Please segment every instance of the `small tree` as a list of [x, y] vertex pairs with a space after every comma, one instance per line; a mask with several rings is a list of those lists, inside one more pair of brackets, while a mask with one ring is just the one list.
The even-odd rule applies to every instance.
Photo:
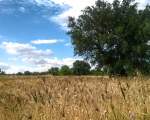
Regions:
[[30, 75], [33, 74], [29, 71], [26, 71], [25, 70], [24, 75]]
[[73, 63], [73, 68], [72, 68], [74, 76], [75, 75], [86, 75], [90, 73], [90, 68], [91, 68], [89, 64], [90, 63], [88, 63], [84, 61], [80, 61], [78, 60]]
[[18, 73], [15, 74], [17, 75], [23, 75], [23, 73], [22, 72], [18, 72]]
[[72, 73], [71, 69], [66, 65], [65, 65], [61, 67], [60, 72], [61, 75], [71, 75]]
[[49, 72], [47, 73], [54, 75], [59, 75], [59, 68], [57, 67], [53, 67], [47, 71]]
[[1, 68], [0, 71], [0, 75], [5, 75], [5, 74], [4, 70], [3, 72]]

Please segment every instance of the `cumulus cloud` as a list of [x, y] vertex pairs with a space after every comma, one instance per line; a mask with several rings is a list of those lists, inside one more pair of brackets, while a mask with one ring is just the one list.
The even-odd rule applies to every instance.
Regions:
[[65, 43], [65, 46], [69, 47], [72, 46], [71, 43], [67, 42], [69, 43]]
[[[90, 6], [94, 5], [97, 0], [34, 0], [39, 4], [43, 5], [48, 6], [46, 5], [53, 6], [57, 5], [60, 6], [62, 8], [66, 8], [66, 7], [69, 9], [66, 9], [59, 14], [54, 16], [51, 16], [50, 19], [51, 20], [55, 22], [61, 26], [64, 30], [65, 30], [69, 29], [67, 28], [67, 24], [68, 16], [72, 16], [73, 17], [78, 18], [78, 17], [81, 13], [83, 9], [84, 9], [88, 6]], [[144, 8], [146, 4], [150, 3], [150, 1], [148, 0], [135, 0], [135, 2], [139, 3], [139, 9], [143, 9]], [[112, 3], [114, 1], [112, 0], [107, 0], [107, 1]]]
[[138, 4], [139, 9], [144, 9], [144, 7], [148, 4], [150, 4], [150, 1], [148, 0], [136, 0], [136, 1]]
[[[71, 17], [79, 18], [77, 17], [81, 14], [81, 10], [85, 9], [87, 6], [91, 6], [94, 5], [97, 0], [50, 0], [52, 1], [56, 4], [58, 4], [62, 7], [64, 7], [64, 5], [66, 5], [70, 6], [70, 8], [55, 16], [51, 17], [51, 20], [57, 22], [62, 28], [66, 30], [67, 28], [67, 24], [68, 16], [73, 16]], [[146, 4], [150, 4], [150, 0], [135, 0], [136, 3], [137, 1], [139, 9], [143, 9], [146, 5]], [[107, 0], [107, 1], [112, 3], [114, 1], [112, 0]]]
[[59, 59], [56, 57], [52, 58], [48, 58], [38, 59], [29, 58], [31, 59], [24, 59], [23, 61], [27, 62], [33, 65], [36, 65], [40, 67], [42, 66], [43, 68], [44, 66], [50, 68], [51, 67], [55, 67], [53, 66], [58, 67], [59, 67], [63, 65], [67, 65], [71, 67], [73, 62], [77, 60], [81, 60], [81, 58], [67, 58]]
[[16, 65], [10, 64], [9, 67], [10, 68], [4, 71], [8, 74], [12, 74], [20, 72], [31, 71], [31, 72], [38, 71], [40, 72], [45, 71], [40, 68], [38, 68], [34, 66], [20, 65]]
[[[67, 24], [68, 16], [73, 16], [71, 17], [79, 18], [77, 17], [81, 14], [81, 10], [85, 9], [85, 7], [94, 5], [97, 0], [23, 0], [19, 1], [21, 0], [16, 0], [17, 2], [15, 3], [19, 3], [20, 6], [19, 11], [24, 12], [25, 12], [26, 9], [20, 5], [29, 4], [31, 4], [39, 6], [44, 6], [46, 8], [56, 7], [61, 9], [63, 11], [61, 11], [55, 15], [53, 16], [50, 15], [50, 16], [46, 14], [47, 15], [43, 15], [45, 19], [46, 18], [49, 19], [54, 22], [55, 22], [61, 26], [64, 30], [65, 30], [69, 29], [67, 28]], [[139, 9], [143, 9], [144, 8], [146, 4], [150, 4], [150, 1], [148, 0], [136, 0], [134, 1], [139, 3]], [[12, 8], [7, 8], [6, 10], [5, 8], [1, 10], [1, 12], [8, 13], [13, 13], [13, 12]], [[12, 0], [0, 0], [0, 2], [15, 2]], [[113, 0], [106, 0], [109, 2], [113, 2]]]
[[94, 5], [96, 0], [50, 0], [52, 1], [56, 4], [57, 4], [62, 7], [64, 7], [68, 6], [70, 7], [61, 13], [55, 16], [53, 16], [52, 15], [51, 20], [59, 24], [59, 26], [60, 24], [62, 28], [66, 30], [67, 28], [67, 24], [68, 16], [71, 16], [77, 18], [81, 13], [81, 9], [82, 11], [85, 7], [89, 6]]
[[8, 54], [15, 55], [20, 57], [31, 58], [36, 58], [47, 57], [52, 56], [53, 52], [49, 49], [44, 50], [38, 49], [35, 47], [29, 44], [25, 44], [14, 42], [3, 42], [1, 46], [1, 48], [3, 48]]
[[27, 10], [23, 7], [19, 7], [19, 11], [23, 13]]
[[55, 44], [61, 42], [63, 42], [63, 40], [60, 40], [52, 39], [50, 40], [34, 40], [30, 42], [33, 44]]
[[[2, 63], [0, 61], [0, 68], [1, 68], [8, 73], [14, 73], [28, 71], [26, 70], [33, 72], [38, 72], [47, 71], [49, 68], [54, 67], [61, 67], [63, 65], [67, 65], [71, 67], [73, 62], [77, 60], [81, 60], [81, 58], [64, 58], [60, 59], [52, 56], [52, 51], [50, 49], [44, 50], [39, 49], [34, 46], [33, 46], [30, 44], [26, 44], [14, 42], [2, 42], [0, 48], [4, 49], [6, 52], [14, 57], [15, 55], [15, 61], [10, 59], [11, 63], [12, 64], [8, 64]], [[21, 59], [21, 65], [18, 65], [18, 61], [20, 62]]]
[[27, 71], [36, 72], [42, 72], [46, 71], [52, 67], [61, 67], [63, 65], [69, 65], [67, 66], [72, 67], [73, 62], [77, 60], [83, 60], [80, 58], [67, 58], [59, 59], [55, 57], [56, 58], [49, 58], [37, 59], [31, 58], [29, 59], [25, 58], [23, 59], [24, 63], [23, 65], [18, 65], [17, 63], [15, 64], [8, 64], [0, 62], [0, 68], [5, 71], [5, 72], [10, 74], [14, 73]]
[[0, 62], [0, 69], [4, 71], [8, 74], [11, 74], [21, 72], [27, 71], [36, 72], [40, 72], [47, 71], [48, 68], [44, 67], [40, 66], [42, 67], [38, 67], [34, 65], [19, 65], [16, 63], [17, 64], [13, 64], [11, 63], [7, 64], [3, 62]]
[[43, 71], [47, 71], [49, 68], [54, 67], [60, 67], [64, 65], [69, 65], [67, 66], [72, 67], [74, 61], [75, 62], [77, 60], [83, 60], [80, 58], [67, 58], [59, 59], [56, 57], [52, 58], [50, 58], [36, 59], [30, 58], [32, 59], [24, 59], [24, 62], [28, 62], [27, 63], [32, 65], [36, 67], [32, 67], [32, 69], [29, 69], [27, 70], [39, 72]]
[[50, 0], [32, 0], [28, 2], [31, 2], [40, 6], [42, 5], [45, 6], [49, 7], [53, 6], [53, 2]]

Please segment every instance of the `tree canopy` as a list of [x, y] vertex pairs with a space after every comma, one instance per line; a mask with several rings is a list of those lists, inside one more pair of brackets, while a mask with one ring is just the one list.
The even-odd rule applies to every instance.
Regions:
[[5, 71], [3, 71], [0, 67], [0, 75], [5, 75]]
[[78, 60], [73, 63], [73, 68], [72, 68], [74, 76], [75, 75], [86, 75], [90, 73], [90, 71], [91, 67], [90, 67], [89, 63], [88, 63], [84, 61], [83, 61]]
[[48, 74], [49, 73], [53, 75], [58, 75], [59, 73], [59, 68], [57, 67], [52, 67], [52, 68], [48, 70]]
[[90, 6], [83, 10], [81, 14], [78, 19], [72, 18], [74, 17], [69, 17], [69, 22], [68, 26], [70, 29], [68, 33], [71, 36], [75, 54], [83, 57], [87, 60], [89, 60], [92, 64], [97, 66], [97, 68], [101, 69], [111, 74], [119, 74], [123, 75], [128, 74], [132, 74], [138, 71], [142, 73], [150, 73], [150, 45], [148, 45], [148, 41], [150, 41], [150, 7], [148, 4], [143, 10], [139, 10], [136, 3], [132, 0], [123, 0], [121, 3], [119, 0], [115, 0], [112, 4], [102, 0], [98, 0], [94, 6]]
[[72, 73], [71, 69], [66, 65], [63, 65], [60, 70], [60, 74], [63, 75], [71, 75]]

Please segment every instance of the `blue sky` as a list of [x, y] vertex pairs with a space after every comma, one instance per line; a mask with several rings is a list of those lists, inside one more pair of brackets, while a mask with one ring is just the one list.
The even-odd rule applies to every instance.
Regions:
[[[21, 71], [22, 72], [27, 70], [34, 71], [45, 71], [49, 68], [53, 66], [59, 67], [65, 64], [70, 66], [76, 59], [82, 59], [78, 57], [74, 57], [73, 53], [73, 49], [70, 42], [70, 37], [66, 34], [67, 30], [67, 17], [72, 16], [76, 18], [81, 14], [81, 10], [85, 8], [86, 6], [90, 5], [94, 5], [96, 0], [38, 0], [0, 0], [0, 58], [0, 67], [8, 73], [12, 73]], [[136, 0], [140, 3], [139, 7], [142, 8], [149, 0]], [[111, 2], [113, 0], [108, 0]]]

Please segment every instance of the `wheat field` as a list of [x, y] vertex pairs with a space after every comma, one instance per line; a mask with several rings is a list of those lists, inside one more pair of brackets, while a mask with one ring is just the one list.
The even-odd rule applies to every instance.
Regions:
[[0, 76], [0, 120], [150, 120], [150, 77], [135, 77], [127, 78], [115, 77], [109, 78], [110, 77], [79, 76], [81, 77], [73, 76], [62, 77], [44, 76]]

